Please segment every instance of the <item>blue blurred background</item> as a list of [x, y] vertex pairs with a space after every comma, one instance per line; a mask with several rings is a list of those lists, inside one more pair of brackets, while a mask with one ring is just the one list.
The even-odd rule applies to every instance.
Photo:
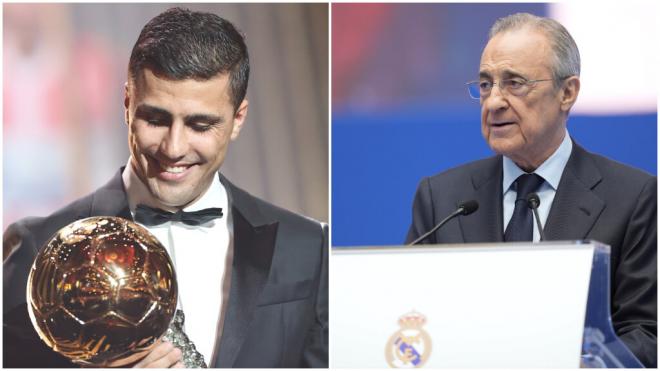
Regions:
[[497, 18], [518, 12], [526, 12], [555, 18], [565, 25], [577, 42], [582, 58], [582, 90], [568, 122], [569, 132], [578, 143], [589, 150], [655, 174], [657, 169], [657, 55], [652, 51], [658, 43], [656, 30], [658, 6], [649, 2], [616, 6], [608, 5], [596, 10], [593, 6], [576, 4], [333, 4], [332, 15], [332, 246], [392, 245], [401, 244], [411, 221], [411, 204], [419, 179], [473, 160], [493, 155], [480, 134], [480, 103], [469, 98], [464, 83], [476, 78], [482, 49], [486, 42], [489, 28]]

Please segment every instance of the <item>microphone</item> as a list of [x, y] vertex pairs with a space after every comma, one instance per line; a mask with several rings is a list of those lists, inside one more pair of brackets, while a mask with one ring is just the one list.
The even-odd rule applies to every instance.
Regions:
[[533, 212], [536, 222], [540, 237], [540, 241], [546, 241], [540, 220], [540, 218], [537, 210], [540, 205], [540, 199], [537, 193], [532, 192], [528, 194], [526, 198], [527, 200], [528, 206]]
[[436, 231], [450, 220], [459, 215], [468, 215], [474, 212], [478, 209], [478, 202], [475, 200], [471, 200], [460, 203], [457, 209], [435, 226], [429, 231], [412, 242], [407, 245], [413, 245], [417, 244], [425, 239]]

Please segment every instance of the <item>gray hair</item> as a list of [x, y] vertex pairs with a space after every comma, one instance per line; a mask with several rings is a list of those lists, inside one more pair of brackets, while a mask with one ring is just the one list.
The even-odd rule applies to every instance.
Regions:
[[552, 19], [543, 17], [539, 17], [528, 13], [517, 13], [498, 19], [492, 26], [489, 33], [489, 40], [498, 34], [507, 31], [513, 31], [528, 27], [544, 32], [550, 41], [553, 54], [551, 68], [555, 86], [558, 87], [563, 79], [570, 76], [580, 76], [580, 57], [578, 48], [573, 38], [563, 25]]

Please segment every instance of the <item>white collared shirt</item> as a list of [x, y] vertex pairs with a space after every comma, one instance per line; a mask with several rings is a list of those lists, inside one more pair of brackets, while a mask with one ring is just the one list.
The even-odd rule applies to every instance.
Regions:
[[[227, 193], [217, 175], [204, 195], [192, 204], [184, 208], [184, 211], [194, 211], [219, 206], [223, 211], [223, 217], [198, 226], [190, 226], [180, 222], [169, 222], [156, 226], [144, 226], [166, 247], [175, 267], [178, 286], [178, 308], [183, 310], [185, 315], [184, 331], [193, 342], [199, 352], [203, 355], [207, 365], [212, 363], [214, 348], [222, 333], [222, 325], [228, 300], [233, 254], [233, 229]], [[137, 204], [154, 205], [153, 197], [133, 170], [130, 159], [122, 175], [132, 215], [134, 216]]]
[[[545, 179], [537, 192], [540, 199], [540, 204], [538, 208], [539, 216], [542, 226], [544, 227], [562, 175], [569, 158], [572, 151], [572, 142], [567, 130], [562, 142], [555, 152], [533, 172]], [[518, 177], [526, 172], [518, 167], [512, 160], [503, 155], [503, 222], [503, 234], [506, 230], [506, 228], [512, 217], [515, 206], [515, 202], [517, 194], [514, 183]], [[537, 242], [541, 239], [535, 220], [533, 226], [533, 241]]]

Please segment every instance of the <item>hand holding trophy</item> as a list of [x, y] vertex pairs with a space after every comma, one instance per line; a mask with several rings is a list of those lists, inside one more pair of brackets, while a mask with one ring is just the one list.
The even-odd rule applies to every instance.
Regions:
[[41, 339], [55, 351], [84, 366], [101, 367], [126, 366], [144, 357], [167, 330], [174, 316], [177, 304], [177, 286], [174, 268], [165, 248], [144, 228], [125, 219], [114, 217], [92, 217], [71, 223], [57, 232], [39, 253], [32, 266], [28, 280], [27, 295], [30, 318]]

